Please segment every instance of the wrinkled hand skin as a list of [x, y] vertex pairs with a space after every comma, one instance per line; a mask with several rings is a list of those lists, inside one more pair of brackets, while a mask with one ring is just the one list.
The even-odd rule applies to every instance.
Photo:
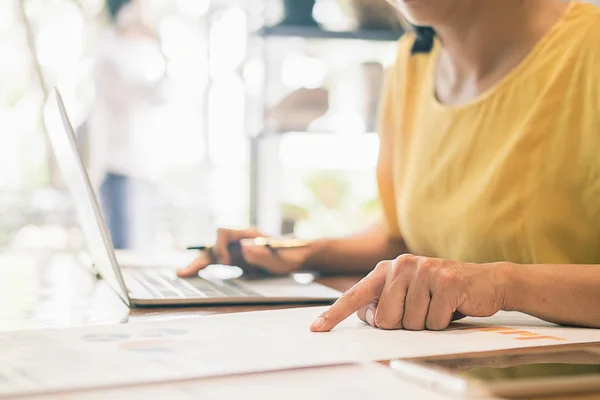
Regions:
[[509, 266], [505, 263], [485, 264], [476, 264], [404, 254], [393, 260], [380, 262], [371, 273], [348, 291], [312, 324], [311, 330], [318, 332], [328, 332], [354, 312], [365, 322], [377, 328], [389, 330], [399, 329], [414, 330], [442, 330], [447, 328], [452, 321], [468, 316], [481, 317], [491, 316], [503, 308], [505, 303], [507, 280], [503, 270]]

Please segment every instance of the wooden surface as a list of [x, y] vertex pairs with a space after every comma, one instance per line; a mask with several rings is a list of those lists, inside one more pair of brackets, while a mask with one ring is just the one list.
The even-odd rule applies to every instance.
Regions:
[[[34, 252], [27, 255], [7, 253], [0, 255], [0, 331], [9, 331], [44, 328], [62, 328], [100, 324], [107, 324], [137, 322], [204, 315], [282, 308], [284, 306], [202, 307], [151, 309], [128, 309], [103, 281], [97, 279], [91, 271], [86, 270], [76, 256], [67, 254]], [[551, 362], [556, 361], [557, 351], [562, 348], [583, 349], [589, 348], [600, 352], [600, 344], [592, 345], [563, 346], [544, 350], [531, 349], [527, 350], [539, 361]], [[345, 291], [357, 281], [360, 277], [335, 277], [319, 279], [320, 282], [341, 291]], [[486, 357], [497, 359], [499, 355], [505, 357], [508, 364], [515, 356], [513, 351], [478, 354], [478, 360], [485, 363]], [[570, 399], [600, 399], [600, 392], [596, 394], [546, 398], [547, 400]]]

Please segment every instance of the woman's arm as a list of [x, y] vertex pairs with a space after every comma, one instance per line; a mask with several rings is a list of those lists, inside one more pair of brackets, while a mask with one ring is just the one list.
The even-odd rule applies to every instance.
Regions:
[[377, 263], [384, 259], [392, 259], [408, 251], [402, 240], [390, 237], [381, 224], [376, 224], [363, 232], [347, 237], [335, 239], [324, 239], [315, 241], [311, 246], [310, 252], [302, 266], [305, 269], [317, 270], [321, 272], [333, 274], [346, 274], [367, 273], [372, 270]]
[[[178, 272], [180, 276], [195, 276], [198, 271], [216, 262], [221, 264], [242, 266], [246, 265], [257, 266], [263, 269], [274, 273], [283, 274], [291, 273], [301, 269], [318, 271], [326, 274], [335, 273], [355, 274], [368, 272], [382, 259], [395, 257], [407, 251], [402, 240], [391, 238], [379, 223], [361, 233], [336, 239], [322, 239], [314, 241], [307, 246], [298, 248], [281, 249], [274, 252], [266, 247], [254, 244], [252, 238], [260, 237], [265, 235], [254, 229], [239, 230], [219, 229], [214, 254], [218, 257], [214, 260], [208, 252], [201, 252], [195, 261]], [[229, 254], [228, 244], [232, 242], [241, 242], [241, 259], [239, 254]]]
[[506, 270], [510, 281], [506, 301], [506, 309], [523, 312], [551, 322], [567, 325], [586, 326], [600, 328], [600, 265], [509, 265]]
[[315, 320], [310, 329], [320, 332], [329, 331], [354, 312], [358, 312], [359, 318], [373, 326], [384, 329], [431, 330], [445, 330], [453, 320], [461, 316], [484, 317], [491, 316], [501, 310], [523, 312], [551, 322], [568, 325], [600, 328], [600, 266], [566, 265], [518, 265], [506, 262], [487, 264], [466, 263], [404, 254], [394, 260], [380, 262], [371, 273], [343, 295], [332, 307]]

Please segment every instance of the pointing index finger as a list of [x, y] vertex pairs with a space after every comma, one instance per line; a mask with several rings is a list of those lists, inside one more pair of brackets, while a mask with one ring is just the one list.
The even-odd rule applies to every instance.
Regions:
[[377, 268], [340, 297], [331, 307], [314, 321], [310, 328], [314, 332], [328, 332], [355, 312], [374, 301], [379, 297], [385, 283], [386, 275]]

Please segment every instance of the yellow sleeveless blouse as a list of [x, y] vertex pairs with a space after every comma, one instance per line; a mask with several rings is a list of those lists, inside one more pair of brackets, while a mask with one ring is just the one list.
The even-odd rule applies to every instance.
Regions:
[[403, 238], [411, 252], [421, 255], [471, 262], [509, 261], [519, 263], [600, 263], [600, 8], [574, 1], [561, 19], [545, 36], [523, 62], [492, 88], [469, 104], [455, 108], [439, 104], [434, 94], [434, 69], [440, 46], [437, 42], [430, 54], [409, 54], [415, 37], [407, 34], [399, 42], [397, 62], [389, 71], [380, 113], [381, 151], [390, 151], [389, 163], [381, 159], [378, 168], [378, 180], [385, 221], [392, 236]]

